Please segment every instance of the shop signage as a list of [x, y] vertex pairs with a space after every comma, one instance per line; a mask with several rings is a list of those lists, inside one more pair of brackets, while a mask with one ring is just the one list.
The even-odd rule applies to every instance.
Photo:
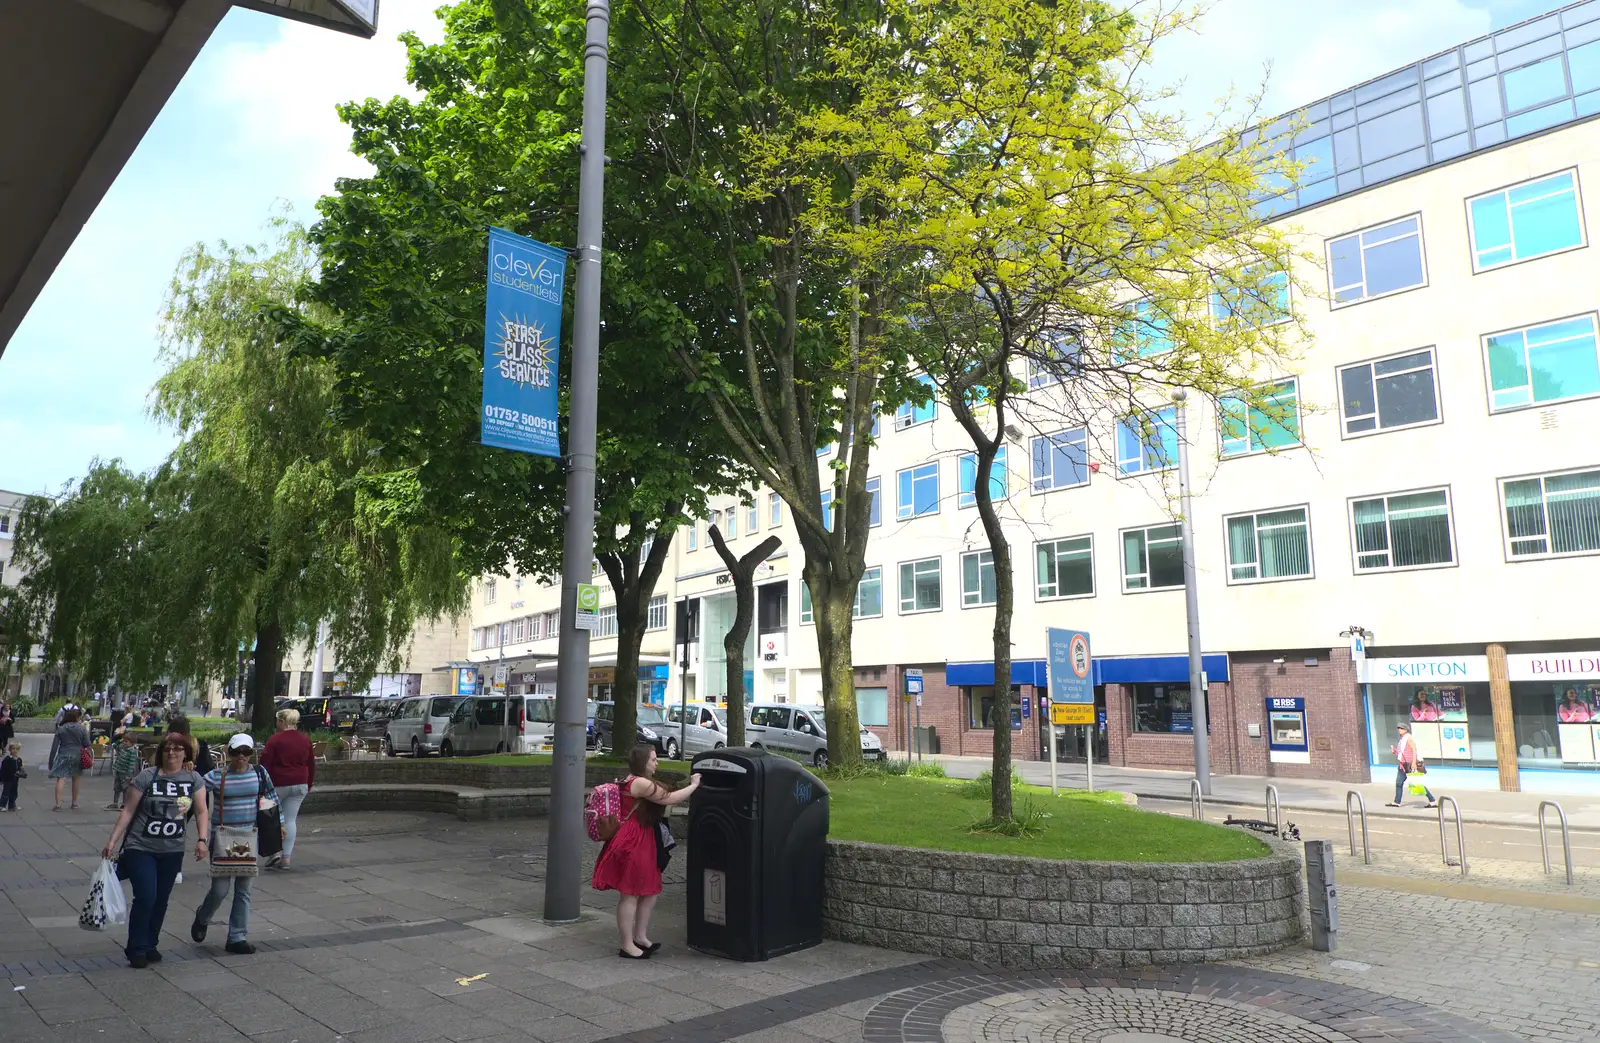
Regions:
[[471, 696], [477, 694], [477, 672], [475, 668], [459, 668], [457, 672], [457, 696]]
[[922, 668], [906, 668], [903, 672], [906, 695], [920, 695], [924, 690], [924, 676]]
[[1282, 763], [1310, 763], [1305, 701], [1304, 697], [1267, 697], [1266, 702], [1268, 729], [1269, 761]]
[[1509, 678], [1514, 681], [1533, 680], [1546, 680], [1555, 681], [1600, 679], [1600, 650], [1507, 655]]
[[602, 667], [600, 668], [590, 668], [588, 676], [588, 683], [592, 685], [597, 684], [612, 684], [615, 680], [615, 667]]
[[1483, 656], [1446, 656], [1442, 657], [1392, 658], [1369, 658], [1361, 663], [1358, 676], [1363, 683], [1373, 684], [1396, 683], [1402, 684], [1445, 681], [1468, 682], [1485, 682], [1489, 680], [1487, 658]]
[[498, 228], [491, 228], [489, 235], [480, 441], [485, 445], [559, 458], [558, 357], [568, 252]]
[[762, 658], [764, 662], [778, 662], [783, 658], [786, 652], [786, 632], [776, 632], [762, 635], [760, 641]]

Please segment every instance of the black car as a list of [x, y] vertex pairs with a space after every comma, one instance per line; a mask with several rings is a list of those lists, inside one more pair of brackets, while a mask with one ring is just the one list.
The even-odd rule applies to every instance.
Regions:
[[312, 731], [335, 730], [352, 732], [361, 718], [366, 703], [372, 700], [351, 696], [303, 698], [290, 704], [300, 712], [299, 730], [308, 732]]
[[[637, 711], [635, 744], [653, 745], [660, 757], [671, 760], [676, 759], [679, 753], [677, 733], [668, 724], [660, 708], [648, 705], [640, 705]], [[614, 704], [609, 702], [595, 704], [594, 719], [595, 745], [597, 749], [614, 750], [612, 739]]]
[[365, 701], [359, 717], [352, 726], [353, 735], [360, 739], [385, 738], [387, 734], [390, 720], [403, 707], [404, 699], [370, 699]]

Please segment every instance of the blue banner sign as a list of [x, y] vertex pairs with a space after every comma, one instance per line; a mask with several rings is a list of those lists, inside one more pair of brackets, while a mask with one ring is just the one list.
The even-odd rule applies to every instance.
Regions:
[[481, 429], [482, 444], [534, 454], [559, 457], [558, 397], [559, 345], [567, 252], [498, 228], [491, 228], [489, 238]]
[[1093, 704], [1094, 698], [1091, 671], [1092, 663], [1088, 633], [1058, 628], [1047, 628], [1049, 696], [1053, 703]]

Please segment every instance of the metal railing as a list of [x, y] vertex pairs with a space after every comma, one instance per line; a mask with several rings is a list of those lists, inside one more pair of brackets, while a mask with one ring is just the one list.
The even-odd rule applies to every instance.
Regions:
[[1560, 827], [1565, 865], [1565, 874], [1567, 886], [1572, 886], [1574, 882], [1573, 863], [1567, 821], [1559, 803], [1549, 800], [1543, 800], [1538, 807], [1538, 824], [1544, 872], [1548, 875], [1552, 872], [1546, 830], [1546, 809], [1555, 808]]
[[1204, 819], [1204, 796], [1199, 778], [1190, 778], [1190, 797], [1191, 817], [1200, 820]]
[[1455, 823], [1460, 870], [1463, 877], [1468, 876], [1468, 860], [1465, 846], [1464, 831], [1458, 804], [1452, 797], [1445, 795], [1437, 796], [1439, 824], [1439, 833], [1442, 859], [1446, 866], [1454, 865], [1449, 857], [1445, 830], [1445, 805], [1449, 803]]
[[1265, 818], [1275, 833], [1281, 833], [1282, 816], [1278, 793], [1275, 785], [1268, 784], [1265, 790]]
[[1352, 798], [1354, 798], [1355, 808], [1359, 810], [1361, 829], [1361, 851], [1365, 865], [1371, 864], [1367, 814], [1363, 797], [1358, 791], [1349, 790], [1346, 799], [1346, 809], [1350, 848], [1352, 857], [1356, 854], [1355, 820], [1352, 809]]

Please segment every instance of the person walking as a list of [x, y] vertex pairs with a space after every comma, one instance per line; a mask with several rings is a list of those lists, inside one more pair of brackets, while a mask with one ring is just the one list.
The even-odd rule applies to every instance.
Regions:
[[124, 805], [101, 855], [117, 861], [120, 874], [132, 882], [134, 896], [128, 919], [128, 940], [124, 951], [131, 967], [143, 968], [162, 959], [157, 946], [172, 888], [181, 870], [189, 815], [192, 809], [196, 826], [194, 856], [197, 861], [207, 857], [210, 831], [206, 788], [200, 776], [184, 767], [188, 747], [181, 736], [167, 736], [158, 747], [159, 765], [142, 770], [129, 784]]
[[6, 701], [0, 698], [0, 751], [6, 748], [15, 736], [14, 715], [11, 705]]
[[6, 743], [0, 753], [0, 812], [15, 812], [20, 780], [25, 777], [21, 745], [19, 741], [11, 740]]
[[167, 728], [168, 733], [182, 735], [190, 741], [192, 768], [203, 776], [208, 775], [217, 766], [208, 746], [193, 738], [191, 725], [187, 717], [177, 713], [170, 718]]
[[[254, 830], [261, 798], [276, 800], [277, 796], [267, 775], [250, 763], [255, 741], [249, 733], [238, 733], [228, 739], [227, 763], [209, 773], [204, 780], [212, 808], [211, 822], [213, 834], [221, 827]], [[195, 943], [204, 942], [211, 918], [227, 895], [231, 882], [233, 895], [228, 924], [227, 952], [244, 955], [255, 953], [255, 948], [248, 940], [248, 922], [255, 876], [253, 872], [242, 875], [213, 875], [209, 891], [196, 912], [190, 934]]]
[[279, 798], [284, 835], [282, 852], [267, 859], [268, 868], [284, 871], [290, 870], [297, 834], [297, 818], [301, 807], [314, 783], [315, 757], [310, 739], [298, 727], [300, 713], [291, 707], [276, 713], [277, 731], [267, 742], [261, 758], [261, 766], [266, 769]]
[[629, 753], [630, 775], [621, 781], [619, 831], [603, 846], [592, 877], [592, 886], [596, 891], [614, 890], [619, 892], [616, 916], [620, 945], [618, 956], [627, 959], [647, 959], [661, 947], [649, 939], [649, 923], [662, 886], [662, 867], [658, 860], [657, 833], [667, 808], [683, 803], [700, 786], [701, 776], [695, 772], [686, 786], [673, 791], [653, 779], [658, 761], [654, 747], [640, 744]]
[[[1414, 737], [1408, 725], [1402, 723], [1397, 725], [1397, 742], [1391, 747], [1397, 759], [1397, 773], [1395, 789], [1395, 800], [1387, 806], [1402, 807], [1409, 774], [1426, 772]], [[1426, 808], [1438, 807], [1434, 795], [1424, 783], [1423, 788], [1427, 801]]]
[[140, 769], [138, 745], [128, 737], [126, 729], [118, 728], [113, 735], [111, 746], [111, 767], [113, 778], [113, 789], [112, 802], [106, 806], [108, 810], [121, 810], [125, 801], [125, 795], [127, 788]]
[[80, 777], [84, 770], [82, 763], [83, 755], [89, 750], [91, 739], [87, 728], [79, 722], [80, 710], [73, 708], [65, 711], [61, 724], [56, 728], [49, 760], [50, 766], [49, 777], [55, 780], [55, 804], [53, 810], [59, 813], [65, 783], [71, 779], [71, 810], [79, 809]]

